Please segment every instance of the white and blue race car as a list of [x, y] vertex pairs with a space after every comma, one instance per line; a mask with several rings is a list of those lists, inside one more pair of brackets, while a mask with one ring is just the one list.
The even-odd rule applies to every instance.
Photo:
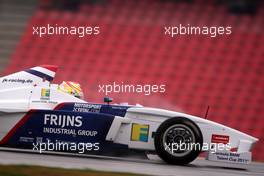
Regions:
[[251, 149], [253, 145], [258, 139], [244, 133], [212, 121], [183, 113], [135, 105], [116, 105], [110, 103], [110, 99], [106, 99], [104, 104], [93, 103], [87, 102], [75, 96], [59, 90], [57, 84], [51, 84], [57, 70], [57, 66], [43, 65], [5, 76], [0, 78], [0, 146], [5, 147], [14, 148], [33, 149], [44, 144], [53, 144], [52, 150], [59, 151], [63, 149], [69, 151], [77, 149], [71, 146], [65, 147], [69, 144], [86, 144], [87, 152], [94, 154], [100, 154], [106, 151], [119, 150], [123, 149], [132, 150], [144, 151], [155, 154], [167, 163], [172, 164], [182, 165], [190, 163], [202, 152], [208, 153], [207, 160], [219, 161], [243, 164], [248, 164], [251, 160]]

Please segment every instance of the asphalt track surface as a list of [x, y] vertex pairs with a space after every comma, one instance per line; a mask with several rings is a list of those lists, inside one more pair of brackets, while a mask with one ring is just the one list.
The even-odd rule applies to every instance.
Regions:
[[0, 148], [0, 164], [12, 164], [35, 165], [53, 167], [67, 168], [82, 169], [91, 169], [103, 171], [124, 172], [143, 174], [151, 175], [174, 176], [174, 175], [181, 176], [248, 176], [264, 176], [264, 163], [260, 163], [254, 162], [248, 165], [237, 165], [215, 162], [207, 161], [201, 158], [197, 159], [188, 166], [177, 166], [169, 165], [159, 160], [152, 160], [129, 158], [125, 158], [113, 157], [84, 155], [68, 154], [63, 153], [59, 154], [50, 153], [44, 154], [34, 153], [27, 151], [22, 151], [12, 150]]

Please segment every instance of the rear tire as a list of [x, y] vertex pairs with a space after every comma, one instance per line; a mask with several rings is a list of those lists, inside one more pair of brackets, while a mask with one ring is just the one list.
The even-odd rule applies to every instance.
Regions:
[[[185, 165], [191, 162], [198, 157], [201, 151], [203, 143], [203, 139], [202, 134], [198, 126], [192, 121], [186, 118], [182, 117], [177, 117], [166, 120], [162, 123], [157, 130], [155, 134], [154, 141], [156, 152], [160, 158], [161, 158], [166, 162], [170, 164], [179, 165]], [[183, 149], [185, 144], [191, 147], [184, 150], [175, 148], [178, 147], [182, 144]]]

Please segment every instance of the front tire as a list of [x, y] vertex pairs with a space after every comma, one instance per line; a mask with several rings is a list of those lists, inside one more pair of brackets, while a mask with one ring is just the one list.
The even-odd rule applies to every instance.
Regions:
[[179, 165], [185, 165], [191, 162], [198, 157], [201, 151], [203, 144], [203, 139], [202, 134], [198, 126], [192, 121], [186, 118], [182, 117], [177, 117], [166, 120], [162, 123], [157, 130], [155, 134], [154, 141], [156, 152], [160, 158], [162, 158], [166, 162], [170, 164]]

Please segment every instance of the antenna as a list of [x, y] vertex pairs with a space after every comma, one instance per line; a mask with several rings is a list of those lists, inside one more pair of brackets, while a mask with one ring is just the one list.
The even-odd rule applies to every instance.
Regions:
[[208, 114], [210, 107], [208, 104], [205, 116], [205, 119], [207, 119]]

